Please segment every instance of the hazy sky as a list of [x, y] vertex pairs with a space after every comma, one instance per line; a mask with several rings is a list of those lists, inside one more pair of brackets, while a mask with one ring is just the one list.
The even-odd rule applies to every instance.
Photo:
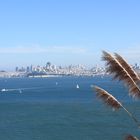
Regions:
[[104, 50], [111, 52], [117, 52], [122, 55], [131, 63], [140, 62], [140, 0], [0, 0], [0, 69], [14, 69], [15, 66], [26, 66], [31, 64], [36, 65], [45, 65], [47, 61], [49, 61], [54, 64], [59, 65], [77, 64], [94, 65], [101, 62], [101, 51]]

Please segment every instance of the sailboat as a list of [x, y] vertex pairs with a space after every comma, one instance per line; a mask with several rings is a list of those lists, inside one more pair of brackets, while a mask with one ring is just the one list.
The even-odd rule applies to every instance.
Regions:
[[80, 88], [78, 84], [77, 83], [76, 87], [78, 90]]

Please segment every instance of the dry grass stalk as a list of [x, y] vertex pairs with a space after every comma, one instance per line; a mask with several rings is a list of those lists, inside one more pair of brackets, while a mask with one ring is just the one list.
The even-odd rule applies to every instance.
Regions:
[[125, 69], [129, 74], [135, 82], [140, 82], [140, 79], [138, 75], [133, 69], [124, 59], [125, 58], [122, 58], [119, 54], [115, 53], [115, 57], [118, 61]]
[[111, 73], [109, 74], [114, 74], [114, 79], [119, 79], [120, 81], [124, 81], [124, 83], [128, 86], [130, 95], [135, 98], [135, 97], [139, 97], [140, 99], [140, 89], [137, 84], [137, 83], [139, 80], [135, 73], [132, 72], [132, 68], [130, 71], [130, 66], [128, 69], [128, 64], [126, 64], [124, 60], [120, 58], [123, 58], [118, 56], [120, 55], [116, 54], [115, 53], [116, 58], [112, 56], [112, 55], [107, 52], [103, 51], [103, 55], [102, 58], [105, 62], [106, 60], [107, 72]]
[[125, 138], [125, 140], [140, 140], [136, 137], [131, 135], [127, 135]]
[[117, 100], [117, 99], [110, 94], [108, 92], [101, 88], [97, 86], [94, 86], [94, 88], [97, 94], [96, 95], [98, 98], [103, 100], [105, 104], [109, 105], [110, 106], [114, 109], [118, 109], [122, 106], [120, 102], [118, 101]]
[[125, 107], [113, 96], [103, 89], [97, 86], [94, 86], [94, 88], [96, 92], [96, 96], [100, 99], [102, 99], [104, 103], [108, 105], [114, 109], [117, 110], [121, 108], [123, 108], [127, 113], [134, 121], [138, 126], [139, 128], [140, 126], [140, 125], [138, 121]]

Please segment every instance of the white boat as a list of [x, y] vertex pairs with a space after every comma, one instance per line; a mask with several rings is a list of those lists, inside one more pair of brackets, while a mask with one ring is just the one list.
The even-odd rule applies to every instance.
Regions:
[[77, 83], [76, 87], [78, 90], [80, 88], [78, 84]]
[[8, 91], [5, 89], [1, 89], [1, 92]]

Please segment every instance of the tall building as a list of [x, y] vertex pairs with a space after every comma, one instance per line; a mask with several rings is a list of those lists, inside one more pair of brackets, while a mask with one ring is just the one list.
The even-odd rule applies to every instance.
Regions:
[[18, 68], [17, 66], [15, 69], [15, 70], [17, 73], [19, 69]]

